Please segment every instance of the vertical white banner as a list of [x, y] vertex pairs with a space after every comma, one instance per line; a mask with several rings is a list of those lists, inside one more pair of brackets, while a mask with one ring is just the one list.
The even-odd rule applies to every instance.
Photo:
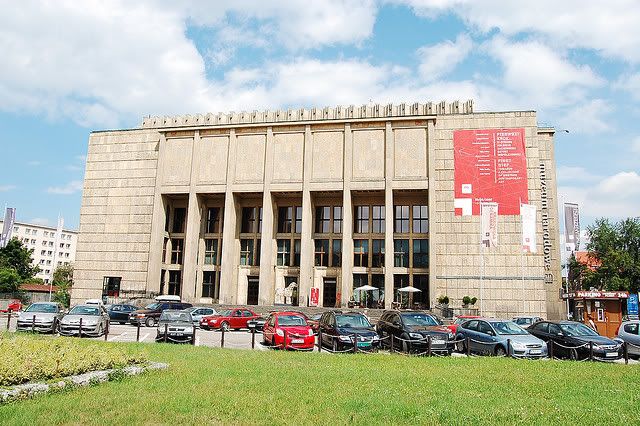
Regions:
[[11, 238], [14, 224], [15, 224], [15, 216], [16, 208], [6, 208], [2, 231], [0, 235], [0, 248], [4, 248], [7, 245]]
[[536, 209], [535, 205], [525, 204], [521, 204], [520, 208], [522, 224], [522, 251], [525, 253], [537, 253], [536, 232]]
[[496, 247], [498, 244], [498, 232], [497, 228], [498, 212], [498, 203], [480, 203], [481, 217], [481, 243], [484, 247], [489, 248]]
[[576, 203], [564, 203], [565, 235], [565, 244], [567, 251], [572, 253], [579, 250], [580, 242], [580, 230], [579, 207]]

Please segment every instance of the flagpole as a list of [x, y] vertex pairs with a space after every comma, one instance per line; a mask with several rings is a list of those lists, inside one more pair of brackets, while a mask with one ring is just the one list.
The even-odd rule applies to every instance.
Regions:
[[484, 278], [484, 247], [482, 231], [483, 209], [483, 204], [481, 201], [480, 206], [480, 227], [481, 233], [480, 231], [481, 237], [481, 262], [480, 285], [480, 315], [483, 315], [484, 311], [483, 309], [484, 301], [483, 292], [484, 288], [484, 282], [483, 284]]
[[[525, 278], [524, 255], [524, 248], [521, 241], [520, 255], [521, 259], [522, 286], [522, 315], [525, 315], [525, 307], [526, 301], [525, 303], [526, 298], [525, 293]], [[523, 239], [524, 233], [524, 222], [522, 212], [522, 203], [520, 198], [520, 206], [521, 228], [521, 240]]]

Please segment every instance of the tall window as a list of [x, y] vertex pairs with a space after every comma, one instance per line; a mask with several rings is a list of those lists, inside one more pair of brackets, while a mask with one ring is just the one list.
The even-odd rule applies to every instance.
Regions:
[[429, 264], [428, 253], [428, 239], [419, 239], [413, 240], [413, 268], [428, 268]]
[[315, 266], [329, 266], [329, 239], [315, 239]]
[[337, 234], [341, 234], [342, 232], [342, 206], [334, 206], [333, 209], [333, 232]]
[[205, 239], [205, 244], [204, 265], [219, 265], [219, 243], [218, 239]]
[[291, 240], [287, 239], [277, 239], [277, 266], [290, 266], [291, 244]]
[[413, 205], [413, 233], [429, 233], [428, 226], [428, 206], [420, 205]]
[[202, 293], [202, 297], [206, 297], [215, 299], [219, 299], [219, 289], [220, 271], [203, 271]]
[[394, 267], [409, 267], [409, 239], [394, 239]]
[[369, 251], [368, 246], [369, 240], [364, 240], [359, 239], [354, 241], [354, 266], [361, 267], [368, 267], [368, 255]]
[[240, 265], [254, 266], [255, 253], [254, 252], [254, 239], [240, 239], [241, 246], [240, 253]]
[[369, 206], [356, 206], [355, 210], [354, 233], [369, 233]]
[[385, 233], [385, 206], [381, 206], [372, 206], [372, 233]]
[[372, 260], [371, 265], [373, 268], [377, 268], [384, 267], [385, 240], [379, 239], [373, 239], [372, 242]]
[[205, 233], [220, 233], [220, 208], [217, 207], [207, 208], [207, 215], [206, 220]]
[[169, 271], [169, 278], [168, 295], [180, 295], [181, 285], [181, 271], [175, 271], [171, 270], [173, 271]]
[[295, 233], [299, 234], [302, 230], [302, 207], [298, 206], [291, 206], [287, 207], [278, 207], [278, 233]]
[[185, 231], [186, 208], [174, 208], [174, 215], [172, 231], [174, 233], [184, 233]]
[[394, 233], [409, 233], [409, 219], [410, 221], [409, 212], [409, 206], [400, 206], [396, 205], [398, 206], [394, 206], [395, 219], [394, 224]]
[[298, 206], [284, 206], [278, 208], [278, 214], [277, 243], [278, 247], [277, 264], [280, 266], [290, 266], [295, 267], [300, 266], [300, 253], [301, 251], [300, 234], [302, 230], [302, 207]]
[[332, 247], [331, 266], [335, 267], [339, 267], [341, 266], [342, 258], [342, 240], [337, 239], [332, 241]]
[[242, 216], [241, 233], [255, 233], [260, 232], [256, 226], [259, 220], [259, 216], [261, 216], [261, 207], [242, 207]]
[[171, 264], [176, 264], [181, 265], [183, 262], [183, 257], [184, 239], [180, 238], [172, 238], [171, 241]]
[[316, 207], [316, 220], [315, 233], [329, 233], [330, 231], [331, 219], [330, 215], [331, 211], [331, 207], [326, 206], [322, 207]]

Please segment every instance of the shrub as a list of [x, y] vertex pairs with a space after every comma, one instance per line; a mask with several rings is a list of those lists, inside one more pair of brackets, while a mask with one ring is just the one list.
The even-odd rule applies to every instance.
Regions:
[[475, 305], [475, 303], [476, 303], [478, 299], [476, 297], [472, 297], [470, 300], [469, 304], [471, 305]]
[[471, 301], [471, 297], [466, 295], [462, 298], [462, 302], [464, 306], [465, 306], [469, 305]]
[[439, 304], [447, 305], [449, 304], [449, 300], [448, 296], [444, 295], [440, 295], [437, 300]]

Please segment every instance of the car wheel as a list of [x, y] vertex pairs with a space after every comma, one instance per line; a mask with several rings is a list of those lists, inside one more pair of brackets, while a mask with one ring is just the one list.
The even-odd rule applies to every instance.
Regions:
[[229, 323], [226, 321], [222, 322], [220, 328], [226, 332], [228, 332], [230, 329]]
[[[455, 343], [456, 347], [456, 351], [462, 353], [466, 353], [466, 346], [464, 340], [463, 340]], [[456, 338], [456, 340], [459, 340], [459, 338]]]
[[150, 317], [147, 317], [145, 321], [145, 326], [149, 327], [153, 327], [155, 325], [155, 321], [154, 318]]
[[505, 349], [501, 346], [497, 346], [494, 352], [494, 355], [500, 357], [505, 356], [506, 354]]
[[402, 352], [407, 353], [407, 354], [410, 353], [409, 342], [408, 342], [404, 340], [402, 342]]
[[577, 360], [579, 359], [577, 350], [574, 348], [573, 348], [569, 350], [569, 359], [572, 360]]

